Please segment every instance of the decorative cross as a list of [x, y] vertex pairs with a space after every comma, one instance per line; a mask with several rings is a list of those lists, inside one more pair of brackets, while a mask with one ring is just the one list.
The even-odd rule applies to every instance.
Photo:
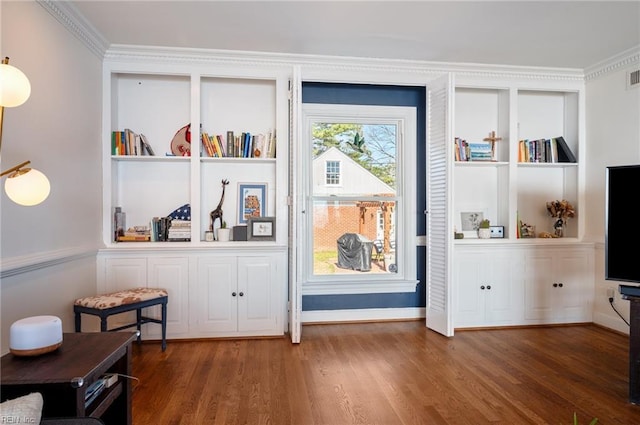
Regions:
[[495, 142], [502, 140], [502, 138], [500, 137], [496, 137], [496, 135], [495, 131], [492, 131], [489, 136], [483, 139], [484, 141]]

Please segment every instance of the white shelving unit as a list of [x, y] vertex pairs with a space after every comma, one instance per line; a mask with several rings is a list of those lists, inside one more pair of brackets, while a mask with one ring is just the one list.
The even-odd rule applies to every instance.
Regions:
[[[505, 240], [514, 241], [518, 238], [517, 224], [520, 220], [535, 227], [537, 235], [543, 231], [553, 232], [553, 218], [547, 215], [546, 202], [567, 199], [575, 208], [578, 215], [583, 194], [580, 158], [584, 136], [578, 129], [584, 126], [579, 107], [582, 94], [581, 90], [563, 91], [521, 89], [516, 87], [500, 88], [480, 88], [458, 87], [455, 91], [455, 116], [454, 120], [455, 136], [470, 142], [481, 141], [495, 131], [500, 140], [496, 142], [496, 161], [455, 161], [454, 176], [454, 203], [457, 231], [461, 230], [460, 212], [480, 212], [496, 226], [505, 226]], [[562, 135], [577, 159], [578, 163], [528, 163], [518, 162], [518, 148], [520, 140], [551, 139]], [[570, 219], [564, 236], [577, 240], [582, 237], [581, 219]], [[455, 243], [468, 243], [468, 239], [475, 239], [473, 232], [465, 232], [465, 238]]]
[[[288, 80], [292, 69], [285, 67], [266, 67], [251, 63], [227, 63], [209, 58], [201, 62], [182, 59], [169, 60], [142, 58], [128, 62], [106, 60], [104, 66], [103, 161], [103, 236], [104, 248], [98, 253], [98, 292], [105, 292], [138, 286], [164, 286], [170, 292], [168, 338], [187, 338], [205, 336], [283, 335], [286, 330], [288, 189]], [[205, 241], [205, 233], [210, 227], [210, 212], [216, 208], [222, 197], [223, 180], [227, 181], [222, 205], [223, 219], [230, 228], [239, 224], [240, 206], [238, 188], [240, 183], [261, 183], [267, 186], [263, 217], [276, 217], [274, 241]], [[126, 216], [126, 227], [149, 225], [153, 217], [165, 217], [186, 203], [191, 206], [191, 240], [182, 242], [117, 242], [114, 237], [113, 214], [116, 207], [121, 207]], [[226, 143], [227, 133], [276, 134], [276, 156], [272, 158], [209, 157], [201, 142], [200, 130], [211, 135], [222, 134]], [[145, 135], [154, 152], [155, 156], [113, 155], [111, 141], [112, 131], [122, 131], [127, 128]], [[238, 326], [221, 329], [207, 324], [214, 305], [228, 305], [230, 299], [238, 300], [237, 309], [244, 319]], [[191, 156], [172, 156], [171, 141], [178, 130], [191, 123]], [[222, 268], [234, 270], [223, 285], [214, 278], [197, 273], [203, 258], [216, 258]], [[258, 282], [256, 270], [268, 270], [268, 286]], [[224, 292], [227, 287], [246, 294], [242, 299]], [[245, 325], [253, 316], [262, 318], [259, 326]], [[158, 272], [163, 264], [171, 264], [166, 276]], [[155, 337], [154, 330], [148, 330], [142, 336]], [[259, 262], [255, 264], [245, 258], [253, 258]]]
[[[478, 239], [474, 231], [464, 232], [464, 239], [455, 239], [453, 252], [455, 300], [455, 327], [464, 328], [554, 323], [587, 322], [591, 320], [591, 307], [593, 300], [593, 276], [586, 271], [593, 266], [592, 250], [586, 248], [582, 240], [584, 222], [580, 210], [584, 203], [584, 173], [581, 155], [585, 150], [584, 88], [578, 83], [560, 88], [557, 83], [535, 85], [532, 81], [492, 85], [484, 81], [477, 84], [469, 80], [455, 87], [453, 128], [455, 137], [471, 142], [481, 141], [495, 131], [497, 137], [495, 161], [461, 162], [453, 159], [453, 200], [456, 230], [460, 233], [462, 224], [460, 216], [461, 212], [480, 212], [496, 226], [504, 226], [504, 238]], [[563, 136], [576, 159], [577, 163], [531, 163], [519, 162], [519, 140], [550, 139]], [[535, 227], [537, 237], [541, 232], [553, 233], [554, 219], [547, 213], [546, 202], [565, 199], [576, 209], [576, 217], [568, 220], [564, 238], [518, 238], [518, 220]]]

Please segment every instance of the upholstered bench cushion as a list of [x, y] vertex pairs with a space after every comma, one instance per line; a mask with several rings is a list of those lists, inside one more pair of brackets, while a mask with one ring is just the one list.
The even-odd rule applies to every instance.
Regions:
[[165, 289], [157, 288], [148, 288], [140, 287], [106, 294], [76, 299], [74, 305], [97, 309], [106, 309], [128, 304], [144, 301], [161, 297], [165, 297], [169, 294]]

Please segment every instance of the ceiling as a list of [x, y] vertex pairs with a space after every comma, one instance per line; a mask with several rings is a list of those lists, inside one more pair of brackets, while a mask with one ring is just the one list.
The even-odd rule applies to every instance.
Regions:
[[224, 1], [214, 0], [204, 1], [168, 0], [118, 1], [81, 0], [70, 2], [110, 44], [217, 49], [300, 54], [417, 60], [426, 61], [573, 68], [583, 69], [640, 45], [640, 1], [431, 1]]

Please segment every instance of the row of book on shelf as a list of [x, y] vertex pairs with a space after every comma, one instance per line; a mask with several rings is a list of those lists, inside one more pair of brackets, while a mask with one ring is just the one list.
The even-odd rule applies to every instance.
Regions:
[[[551, 138], [552, 139], [520, 140], [518, 146], [518, 162], [525, 163], [574, 163], [578, 161], [562, 136]], [[468, 142], [461, 138], [455, 137], [455, 151], [454, 153], [456, 161], [496, 161], [495, 143], [489, 141], [473, 142]]]
[[[226, 138], [222, 135], [211, 135], [202, 131], [201, 139], [203, 148], [202, 152], [211, 157], [260, 158], [275, 158], [276, 152], [276, 131], [271, 131], [266, 134], [253, 134], [246, 132], [236, 134], [232, 131], [227, 131]], [[112, 131], [111, 143], [112, 147], [111, 151], [112, 155], [140, 156], [145, 155], [155, 156], [155, 153], [144, 134], [139, 134], [127, 128], [122, 131]]]
[[204, 131], [201, 138], [204, 152], [210, 157], [228, 157], [251, 158], [275, 158], [276, 154], [276, 136], [275, 131], [264, 134], [252, 134], [248, 132], [244, 132], [235, 135], [233, 131], [227, 131], [226, 138], [221, 134], [215, 135], [210, 135]]
[[525, 140], [519, 141], [518, 162], [533, 163], [573, 163], [577, 162], [575, 157], [571, 150], [562, 136], [549, 139]]
[[454, 155], [456, 161], [496, 161], [496, 155], [495, 142], [489, 141], [468, 142], [464, 139], [455, 136], [454, 144], [455, 142]]
[[153, 150], [144, 134], [138, 134], [129, 129], [126, 129], [122, 131], [113, 131], [111, 139], [112, 151], [112, 155], [135, 155], [139, 156], [144, 155], [155, 155]]
[[116, 237], [118, 242], [164, 242], [162, 241], [172, 242], [191, 241], [191, 220], [172, 219], [171, 217], [154, 217], [151, 221], [150, 226], [136, 226], [127, 230], [121, 235]]

